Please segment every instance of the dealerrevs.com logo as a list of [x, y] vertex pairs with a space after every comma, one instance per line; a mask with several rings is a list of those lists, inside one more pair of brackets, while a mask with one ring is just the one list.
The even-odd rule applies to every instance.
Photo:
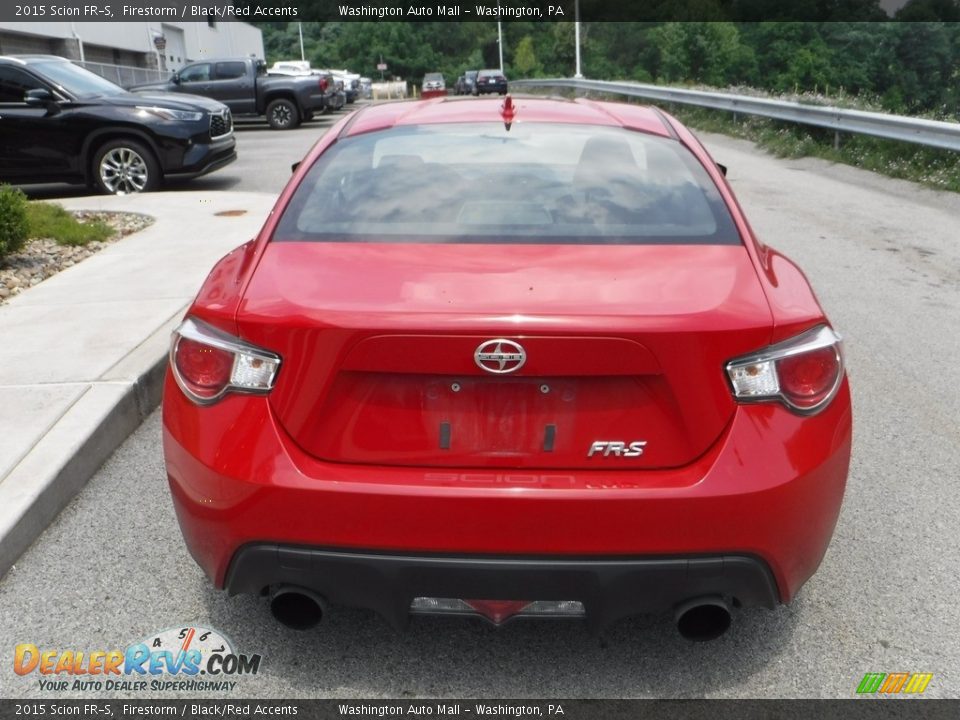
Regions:
[[237, 676], [258, 674], [262, 655], [248, 655], [235, 652], [231, 643], [218, 631], [200, 627], [183, 627], [170, 629], [149, 636], [123, 649], [93, 651], [48, 649], [29, 643], [17, 644], [14, 653], [14, 671], [21, 676], [37, 676], [40, 690], [45, 692], [76, 691], [119, 691], [130, 692], [153, 691], [231, 691], [237, 686]]

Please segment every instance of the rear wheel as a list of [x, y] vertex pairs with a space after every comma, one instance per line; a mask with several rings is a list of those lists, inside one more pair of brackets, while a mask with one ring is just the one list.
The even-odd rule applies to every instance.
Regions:
[[121, 139], [108, 142], [99, 148], [94, 156], [92, 177], [95, 187], [102, 193], [120, 195], [151, 191], [159, 187], [161, 176], [159, 165], [151, 150], [141, 143], [133, 140]]
[[299, 111], [296, 105], [290, 100], [283, 98], [272, 101], [267, 107], [266, 112], [266, 116], [268, 123], [272, 129], [282, 130], [295, 128], [299, 125], [301, 120]]

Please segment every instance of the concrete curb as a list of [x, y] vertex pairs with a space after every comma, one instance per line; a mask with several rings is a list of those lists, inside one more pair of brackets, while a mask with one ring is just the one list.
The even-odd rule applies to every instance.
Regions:
[[4, 576], [22, 554], [72, 500], [107, 459], [160, 403], [170, 335], [215, 261], [255, 235], [276, 200], [274, 194], [226, 192], [168, 192], [138, 196], [75, 198], [59, 202], [69, 209], [139, 212], [155, 217], [155, 224], [119, 241], [10, 300], [0, 310], [0, 407], [5, 409], [0, 421], [0, 577]]
[[[169, 322], [122, 362], [133, 380], [106, 380], [91, 385], [8, 475], [0, 487], [0, 576], [4, 575], [56, 517], [82, 489], [107, 459], [160, 403], [167, 362], [167, 345], [170, 332], [184, 310], [185, 305], [174, 322]], [[156, 348], [161, 340], [163, 349]]]

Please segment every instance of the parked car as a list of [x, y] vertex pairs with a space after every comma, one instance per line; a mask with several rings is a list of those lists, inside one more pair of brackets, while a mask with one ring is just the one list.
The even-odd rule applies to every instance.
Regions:
[[163, 402], [164, 454], [173, 500], [188, 549], [218, 589], [268, 596], [275, 616], [290, 627], [310, 628], [332, 603], [373, 609], [401, 628], [412, 613], [475, 614], [497, 624], [517, 616], [582, 617], [595, 630], [636, 612], [674, 612], [682, 635], [707, 640], [727, 630], [734, 607], [789, 604], [821, 563], [840, 510], [851, 453], [851, 406], [841, 344], [799, 267], [755, 237], [719, 166], [682, 123], [653, 108], [580, 99], [506, 99], [373, 105], [333, 126], [300, 164], [257, 237], [219, 261], [173, 336]]
[[504, 96], [508, 90], [508, 81], [500, 70], [482, 70], [478, 72], [472, 91], [473, 96], [496, 93]]
[[354, 103], [360, 95], [360, 75], [345, 70], [330, 70], [326, 72], [331, 73], [336, 80], [341, 83], [347, 104]]
[[365, 77], [361, 77], [359, 82], [360, 84], [360, 96], [363, 98], [368, 99], [372, 98], [372, 82], [371, 78]]
[[318, 77], [311, 74], [300, 76], [269, 75], [262, 59], [246, 58], [212, 59], [189, 64], [173, 74], [167, 82], [137, 85], [130, 89], [139, 92], [157, 90], [210, 97], [227, 104], [235, 116], [264, 116], [272, 129], [289, 129], [297, 127], [303, 120], [324, 109], [325, 93]]
[[132, 93], [60, 57], [42, 55], [0, 56], [0, 181], [17, 184], [56, 182], [86, 184], [104, 193], [122, 194], [156, 190], [165, 178], [190, 178], [217, 170], [237, 159], [230, 111], [225, 105], [205, 98], [157, 94], [141, 95]]
[[474, 94], [473, 91], [476, 83], [476, 79], [479, 71], [473, 70], [471, 71], [466, 71], [458, 80], [455, 90], [457, 95], [463, 95]]
[[427, 73], [424, 77], [422, 84], [421, 94], [423, 99], [427, 99], [435, 97], [446, 96], [447, 92], [443, 75], [440, 73]]
[[303, 75], [312, 73], [312, 69], [309, 61], [276, 61], [269, 69], [269, 74]]

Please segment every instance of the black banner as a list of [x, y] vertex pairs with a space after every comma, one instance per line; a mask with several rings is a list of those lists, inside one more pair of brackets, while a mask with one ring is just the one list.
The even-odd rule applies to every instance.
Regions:
[[[224, 22], [293, 21], [321, 22], [386, 21], [442, 22], [515, 21], [571, 22], [577, 18], [577, 3], [573, 0], [210, 0], [29, 0], [10, 2], [5, 1], [0, 4], [0, 21], [40, 22], [65, 20], [73, 22], [150, 21]], [[890, 19], [877, 0], [579, 0], [579, 18], [582, 22], [761, 20], [830, 22], [835, 21], [877, 21]]]
[[796, 720], [842, 719], [847, 720], [879, 720], [896, 719], [952, 720], [960, 714], [960, 700], [942, 700], [867, 698], [852, 700], [570, 700], [563, 699], [458, 700], [258, 700], [248, 699], [224, 701], [190, 700], [0, 700], [0, 718], [55, 717], [124, 719], [129, 718], [225, 718], [229, 720], [254, 720], [268, 718], [296, 718], [300, 720], [340, 720], [346, 718], [464, 719], [483, 718], [505, 719], [550, 718], [566, 720]]

